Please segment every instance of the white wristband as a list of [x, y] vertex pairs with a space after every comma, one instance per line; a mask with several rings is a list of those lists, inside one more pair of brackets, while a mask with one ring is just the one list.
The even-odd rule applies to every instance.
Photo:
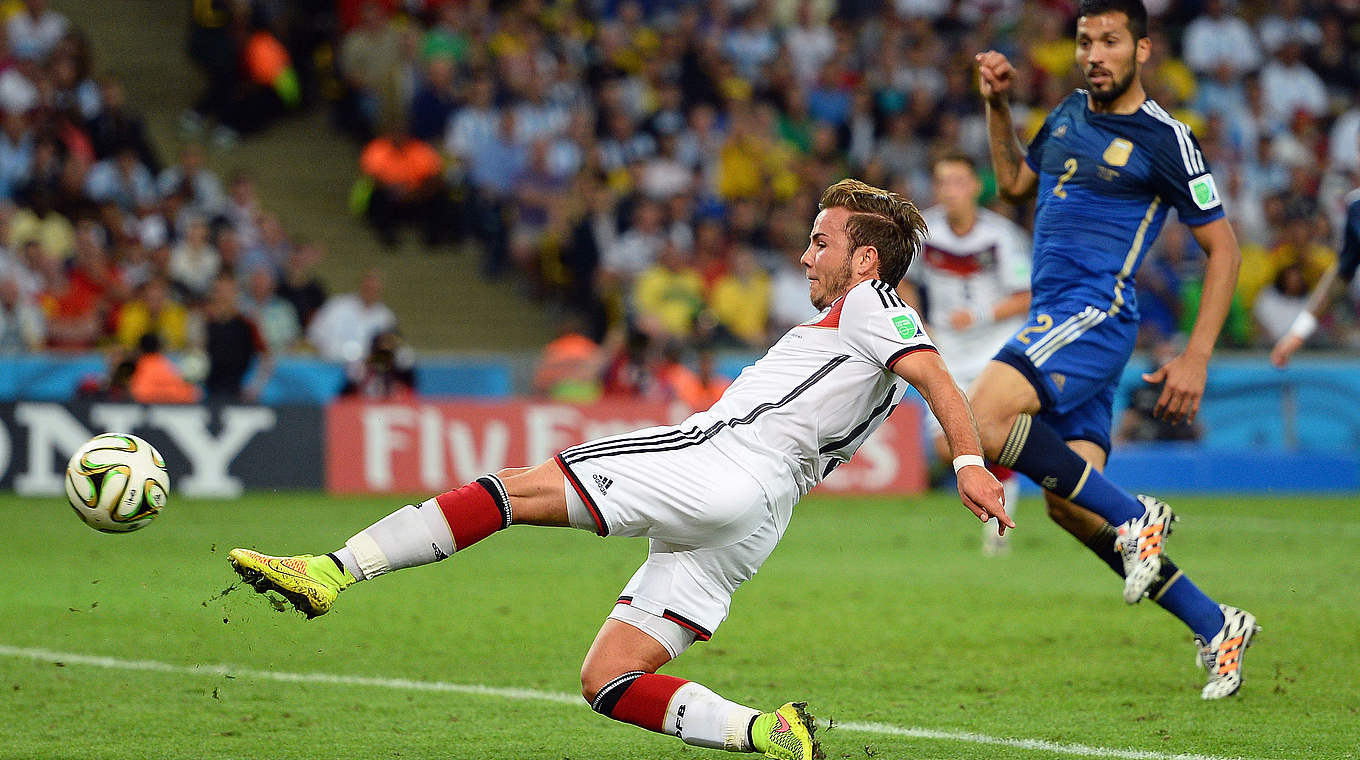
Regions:
[[1314, 332], [1318, 324], [1316, 317], [1307, 309], [1303, 309], [1295, 319], [1289, 328], [1288, 333], [1303, 340], [1307, 340]]
[[953, 468], [956, 473], [965, 466], [986, 466], [983, 457], [976, 455], [961, 455], [954, 458], [953, 463]]
[[971, 310], [971, 314], [974, 326], [990, 325], [995, 321], [994, 308], [989, 305], [982, 305]]

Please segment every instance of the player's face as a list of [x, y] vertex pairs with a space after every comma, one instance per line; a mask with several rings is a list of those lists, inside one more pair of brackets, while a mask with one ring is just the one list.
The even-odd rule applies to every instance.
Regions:
[[815, 219], [810, 236], [809, 245], [800, 259], [810, 283], [810, 296], [813, 306], [819, 309], [828, 307], [851, 287], [853, 276], [848, 236], [844, 228], [850, 213], [847, 209], [836, 207], [821, 211]]
[[1127, 16], [1120, 11], [1090, 16], [1083, 16], [1078, 19], [1077, 32], [1076, 61], [1086, 81], [1091, 98], [1098, 103], [1112, 103], [1129, 90], [1138, 72], [1141, 45], [1135, 40], [1129, 27]]
[[936, 165], [933, 173], [935, 198], [949, 214], [963, 213], [975, 206], [981, 187], [977, 176], [967, 164], [957, 161], [942, 161]]

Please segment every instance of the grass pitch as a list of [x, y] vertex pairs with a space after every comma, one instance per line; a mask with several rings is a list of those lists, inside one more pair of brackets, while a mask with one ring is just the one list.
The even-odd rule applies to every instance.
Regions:
[[[404, 572], [347, 590], [332, 613], [311, 623], [238, 586], [224, 556], [236, 544], [279, 553], [327, 551], [401, 501], [274, 493], [224, 503], [174, 499], [160, 521], [135, 535], [105, 536], [83, 527], [61, 501], [0, 496], [8, 527], [0, 541], [0, 758], [469, 758], [716, 758], [725, 756], [611, 722], [574, 698], [580, 660], [618, 591], [646, 553], [642, 540], [600, 539], [571, 530], [516, 528], [435, 567]], [[736, 594], [732, 614], [710, 643], [697, 645], [665, 671], [702, 682], [732, 699], [763, 708], [805, 698], [819, 718], [838, 724], [821, 735], [830, 758], [1360, 758], [1360, 568], [1353, 549], [1360, 537], [1355, 498], [1175, 498], [1182, 520], [1171, 542], [1172, 556], [1215, 598], [1253, 610], [1265, 629], [1246, 658], [1244, 690], [1230, 701], [1203, 703], [1188, 631], [1150, 603], [1123, 606], [1116, 577], [1046, 519], [1036, 498], [1022, 502], [1012, 555], [988, 560], [979, 556], [980, 528], [950, 495], [915, 499], [812, 497], [799, 506], [788, 534], [760, 574]]]

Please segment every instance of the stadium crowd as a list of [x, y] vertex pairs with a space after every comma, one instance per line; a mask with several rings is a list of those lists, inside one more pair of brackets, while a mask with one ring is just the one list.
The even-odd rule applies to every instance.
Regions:
[[[1078, 81], [1071, 56], [1075, 3], [1064, 0], [715, 0], [665, 3], [648, 0], [290, 0], [211, 0], [195, 4], [187, 49], [205, 73], [205, 91], [181, 119], [184, 130], [222, 149], [292, 109], [324, 106], [356, 144], [358, 181], [347, 198], [388, 245], [411, 223], [431, 247], [475, 239], [485, 277], [513, 277], [535, 296], [575, 315], [546, 353], [538, 390], [564, 397], [712, 394], [721, 384], [707, 368], [710, 348], [758, 349], [811, 313], [798, 260], [821, 188], [852, 175], [931, 204], [930, 160], [960, 150], [990, 164], [972, 54], [992, 47], [1004, 51], [1021, 71], [1013, 108], [1025, 137]], [[250, 358], [300, 350], [351, 363], [399, 343], [376, 271], [355, 293], [329, 298], [317, 273], [321, 247], [288, 235], [285, 221], [260, 206], [250, 174], [215, 175], [195, 141], [165, 163], [116, 77], [95, 77], [89, 43], [43, 0], [4, 4], [6, 39], [0, 61], [0, 352], [121, 348], [117, 364], [163, 349], [205, 352], [207, 392], [251, 397], [260, 386], [242, 383]], [[1198, 135], [1242, 245], [1243, 267], [1225, 341], [1241, 347], [1265, 347], [1288, 326], [1310, 288], [1334, 260], [1344, 195], [1360, 183], [1360, 3], [1151, 0], [1154, 54], [1143, 75], [1152, 96]], [[1193, 321], [1202, 267], [1194, 239], [1168, 224], [1138, 280], [1145, 348], [1176, 337]], [[1326, 319], [1312, 346], [1354, 346], [1358, 293], [1353, 293]], [[1028, 226], [1032, 214], [996, 204], [993, 208]]]

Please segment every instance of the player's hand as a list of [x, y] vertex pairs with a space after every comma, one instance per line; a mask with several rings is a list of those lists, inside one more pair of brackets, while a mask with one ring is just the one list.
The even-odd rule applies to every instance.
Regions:
[[987, 100], [995, 103], [1006, 98], [1013, 81], [1014, 69], [1004, 54], [992, 50], [975, 55], [980, 78], [979, 86], [982, 96]]
[[1177, 356], [1152, 373], [1144, 373], [1141, 379], [1151, 384], [1166, 383], [1154, 409], [1154, 415], [1165, 419], [1173, 424], [1183, 421], [1187, 424], [1192, 423], [1198, 412], [1206, 382], [1208, 357], [1188, 352]]
[[973, 315], [970, 311], [963, 309], [958, 309], [951, 312], [949, 316], [949, 323], [954, 330], [964, 330], [973, 325], [974, 321]]
[[1015, 524], [1006, 512], [1004, 501], [1004, 489], [1000, 482], [984, 467], [976, 465], [967, 465], [958, 470], [957, 477], [957, 484], [961, 502], [984, 523], [995, 517], [998, 523], [998, 534], [1004, 535], [1007, 528], [1014, 528]]
[[1270, 355], [1270, 361], [1276, 368], [1285, 368], [1292, 357], [1304, 344], [1304, 339], [1291, 333], [1283, 336], [1275, 343]]

